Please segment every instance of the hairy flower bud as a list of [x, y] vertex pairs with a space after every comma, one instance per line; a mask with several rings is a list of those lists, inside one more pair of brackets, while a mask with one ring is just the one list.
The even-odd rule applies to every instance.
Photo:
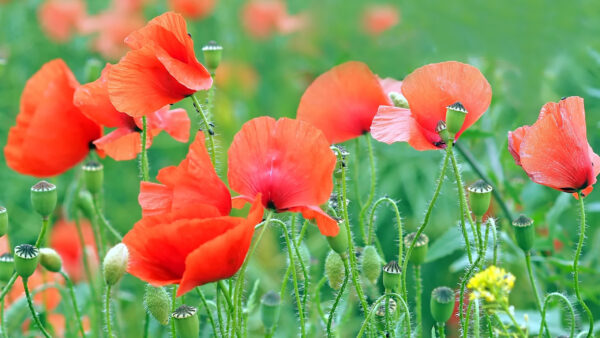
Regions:
[[344, 279], [345, 275], [345, 270], [344, 263], [340, 255], [333, 251], [330, 251], [326, 259], [325, 264], [325, 274], [328, 280], [330, 287], [335, 290], [339, 290]]
[[123, 243], [119, 243], [110, 249], [106, 255], [103, 262], [103, 267], [104, 277], [106, 284], [111, 286], [116, 284], [122, 277], [126, 271], [128, 263], [129, 255], [127, 247]]
[[185, 305], [181, 305], [172, 313], [172, 317], [175, 323], [176, 331], [180, 338], [199, 338], [199, 319], [197, 313], [197, 308], [191, 306]]
[[436, 288], [432, 291], [430, 306], [432, 316], [436, 322], [440, 323], [444, 323], [450, 319], [452, 315], [454, 307], [454, 302], [455, 298], [453, 290], [444, 286]]
[[262, 321], [264, 326], [267, 331], [271, 330], [278, 321], [280, 312], [280, 304], [281, 300], [279, 294], [273, 291], [268, 291], [261, 299], [261, 315]]
[[338, 222], [339, 228], [339, 233], [335, 236], [325, 236], [328, 242], [333, 251], [343, 256], [347, 255], [348, 245], [348, 237], [346, 228], [342, 222]]
[[35, 211], [43, 217], [41, 218], [47, 218], [51, 215], [55, 208], [57, 203], [57, 190], [55, 185], [50, 183], [46, 181], [40, 181], [31, 188], [31, 199], [32, 205]]
[[92, 220], [95, 218], [95, 212], [93, 202], [93, 198], [89, 191], [84, 190], [80, 190], [77, 197], [77, 207], [83, 214], [87, 219]]
[[372, 283], [375, 284], [381, 273], [382, 266], [381, 259], [375, 247], [371, 245], [365, 247], [360, 258], [360, 264], [363, 275]]
[[42, 248], [38, 251], [40, 251], [40, 264], [46, 269], [52, 272], [59, 272], [62, 267], [62, 260], [60, 256], [54, 249], [50, 248]]
[[103, 165], [98, 162], [92, 161], [87, 163], [82, 167], [83, 173], [83, 177], [85, 184], [86, 189], [93, 195], [102, 192], [104, 174], [103, 169]]
[[534, 225], [534, 221], [525, 215], [521, 215], [512, 222], [513, 227], [516, 239], [518, 245], [524, 252], [528, 252], [532, 249], [534, 242], [535, 233], [533, 223]]
[[169, 320], [171, 307], [171, 299], [166, 290], [162, 287], [155, 287], [147, 283], [145, 290], [144, 299], [144, 303], [147, 311], [162, 325], [167, 325]]
[[32, 275], [37, 267], [40, 258], [39, 255], [39, 249], [33, 245], [27, 244], [22, 244], [14, 248], [14, 261], [15, 269], [18, 275], [25, 279]]

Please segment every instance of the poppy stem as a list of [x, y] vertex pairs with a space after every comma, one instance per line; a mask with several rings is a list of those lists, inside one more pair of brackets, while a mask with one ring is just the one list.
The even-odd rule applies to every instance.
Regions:
[[208, 149], [213, 167], [216, 163], [216, 155], [214, 137], [214, 132], [213, 128], [196, 95], [196, 93], [191, 95], [193, 102], [194, 107], [199, 115], [201, 120], [200, 130], [206, 130], [206, 137], [208, 141]]
[[340, 288], [336, 296], [333, 304], [331, 308], [328, 316], [327, 325], [327, 338], [332, 336], [331, 328], [337, 307], [342, 297], [349, 278], [349, 267], [347, 259], [343, 259], [344, 266], [345, 272], [344, 279]]
[[[176, 284], [172, 286], [171, 295], [171, 313], [175, 312], [176, 306], [177, 285]], [[171, 336], [173, 337], [177, 337], [176, 333], [175, 322], [175, 321], [171, 319], [170, 322]], [[217, 311], [219, 311], [219, 309], [217, 306]], [[218, 292], [217, 294], [217, 300], [218, 298]]]
[[365, 245], [371, 245], [372, 241], [375, 236], [375, 231], [373, 226], [375, 218], [375, 212], [377, 208], [380, 204], [384, 202], [388, 202], [392, 208], [395, 214], [396, 220], [396, 224], [398, 228], [399, 241], [398, 245], [399, 249], [398, 256], [398, 261], [402, 261], [403, 255], [403, 228], [402, 221], [398, 207], [395, 201], [388, 197], [382, 197], [376, 201], [371, 210], [369, 223], [368, 228], [368, 239]]
[[374, 313], [376, 312], [381, 302], [387, 299], [387, 297], [392, 297], [396, 299], [398, 303], [402, 306], [405, 312], [405, 317], [407, 334], [402, 337], [412, 337], [410, 322], [409, 309], [404, 299], [399, 294], [395, 293], [386, 293], [378, 298], [374, 303], [367, 315], [357, 335], [358, 338], [362, 337], [369, 321]]
[[12, 287], [15, 282], [17, 278], [17, 273], [15, 272], [14, 271], [11, 277], [8, 282], [2, 290], [2, 292], [0, 295], [0, 300], [4, 300], [5, 297]]
[[83, 327], [83, 325], [81, 321], [81, 317], [77, 303], [77, 302], [72, 281], [64, 271], [65, 270], [61, 270], [60, 273], [63, 277], [67, 285], [72, 301], [72, 303], [77, 321], [78, 326], [82, 337], [85, 337], [85, 331]]
[[292, 245], [288, 231], [287, 227], [284, 222], [279, 222], [282, 228], [283, 233], [286, 243], [290, 265], [292, 268], [292, 273], [294, 289], [300, 322], [301, 328], [301, 337], [306, 337], [304, 311], [300, 297], [300, 292], [299, 292], [297, 271], [294, 256], [292, 249]]
[[517, 330], [518, 334], [523, 337], [527, 337], [527, 336], [522, 330], [520, 326], [513, 315], [510, 310], [506, 304], [504, 304], [503, 307], [504, 312], [507, 314], [516, 330]]
[[107, 285], [106, 289], [105, 298], [105, 320], [106, 324], [107, 336], [108, 338], [112, 338], [113, 336], [112, 332], [111, 313], [110, 299], [111, 295], [111, 290], [112, 286], [111, 285]]
[[422, 318], [422, 290], [421, 269], [421, 265], [414, 265], [415, 291], [415, 307], [417, 327], [416, 328], [417, 333], [417, 337], [423, 337]]
[[100, 194], [94, 194], [93, 198], [93, 202], [94, 210], [98, 219], [102, 224], [102, 228], [106, 228], [120, 241], [122, 241], [123, 237], [110, 223], [106, 218], [101, 207]]
[[327, 282], [327, 277], [323, 276], [319, 282], [317, 284], [314, 291], [313, 298], [314, 303], [316, 306], [318, 315], [323, 323], [327, 323], [327, 319], [321, 305], [320, 296], [320, 292], [322, 288]]
[[50, 338], [51, 337], [44, 327], [40, 320], [40, 319], [34, 307], [31, 295], [28, 287], [27, 278], [23, 278], [22, 280], [25, 293], [28, 305], [33, 318], [35, 322], [39, 329], [46, 338]]
[[205, 296], [200, 287], [196, 287], [196, 291], [206, 311], [213, 330], [214, 336], [217, 337], [218, 335], [217, 327], [216, 326], [212, 312], [209, 306]]
[[[530, 282], [531, 282], [532, 290], [534, 294], [536, 302], [536, 305], [541, 314], [542, 310], [542, 306], [540, 297], [538, 291], [535, 278], [533, 273], [531, 261], [531, 253], [532, 252], [529, 251], [525, 252], [525, 257], [526, 265]], [[546, 331], [547, 335], [548, 338], [549, 336], [549, 332], [550, 332], [546, 323], [544, 323], [544, 327]]]
[[589, 322], [589, 328], [587, 337], [593, 337], [594, 327], [594, 321], [592, 313], [584, 301], [580, 293], [579, 284], [579, 260], [583, 245], [584, 245], [585, 233], [586, 221], [584, 201], [583, 200], [584, 196], [578, 191], [578, 197], [580, 213], [580, 220], [579, 239], [573, 264], [574, 276], [574, 287], [578, 301], [585, 311], [587, 315]]
[[91, 297], [94, 301], [93, 302], [94, 312], [91, 321], [93, 324], [94, 329], [99, 336], [100, 329], [97, 324], [98, 322], [96, 319], [101, 317], [102, 310], [101, 305], [101, 301], [98, 295], [96, 287], [97, 281], [93, 277], [91, 272], [90, 265], [88, 258], [88, 253], [86, 249], [86, 245], [81, 226], [79, 215], [77, 212], [74, 218], [75, 223], [82, 254], [82, 258], [84, 270], [87, 279]]
[[[365, 203], [361, 208], [359, 215], [359, 223], [363, 244], [367, 239], [367, 235], [365, 231], [365, 214], [373, 201], [376, 185], [376, 174], [374, 154], [372, 143], [371, 139], [370, 134], [365, 134], [369, 158], [370, 174], [370, 185], [369, 194]], [[355, 168], [356, 172], [359, 168]]]
[[49, 222], [49, 218], [47, 217], [42, 217], [42, 225], [41, 230], [35, 243], [35, 246], [38, 247], [44, 242], [45, 236], [48, 226]]
[[142, 127], [141, 142], [142, 150], [140, 160], [140, 174], [142, 181], [149, 181], [149, 167], [147, 153], [147, 140], [148, 136], [147, 135], [148, 131], [147, 124], [147, 117], [143, 115], [142, 119], [143, 129]]
[[443, 322], [439, 323], [437, 323], [438, 330], [438, 334], [440, 338], [445, 338], [445, 323]]
[[[564, 302], [569, 310], [570, 318], [570, 325], [571, 323], [570, 333], [569, 337], [575, 337], [575, 313], [573, 307], [568, 299], [562, 294], [557, 292], [549, 293], [545, 298], [544, 303], [542, 309], [542, 322], [540, 323], [539, 334], [539, 338], [541, 338], [545, 327], [546, 327], [546, 311], [548, 303], [554, 297], [558, 298]], [[549, 335], [549, 331], [546, 331], [547, 335]]]

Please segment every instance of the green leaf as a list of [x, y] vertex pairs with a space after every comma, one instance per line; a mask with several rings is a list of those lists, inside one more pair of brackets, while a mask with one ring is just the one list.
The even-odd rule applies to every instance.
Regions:
[[425, 262], [432, 262], [438, 259], [445, 257], [462, 248], [463, 246], [463, 242], [462, 235], [458, 227], [455, 226], [451, 227], [430, 246], [428, 250]]

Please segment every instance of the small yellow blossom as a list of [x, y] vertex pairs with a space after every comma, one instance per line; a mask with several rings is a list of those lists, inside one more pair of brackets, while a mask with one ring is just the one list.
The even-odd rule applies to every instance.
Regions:
[[494, 266], [487, 267], [487, 269], [476, 274], [469, 280], [467, 287], [472, 290], [470, 297], [471, 300], [482, 299], [489, 304], [508, 304], [508, 296], [514, 285], [515, 276], [501, 268]]

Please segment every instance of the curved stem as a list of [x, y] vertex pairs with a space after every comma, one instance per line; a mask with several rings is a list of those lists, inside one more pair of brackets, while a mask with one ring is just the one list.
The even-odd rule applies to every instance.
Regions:
[[211, 161], [214, 167], [216, 163], [216, 154], [214, 138], [214, 132], [205, 112], [204, 111], [195, 93], [191, 95], [193, 101], [193, 105], [200, 117], [202, 124], [200, 128], [202, 130], [206, 130], [207, 132], [205, 136], [208, 141], [208, 145], [207, 149], [210, 155]]
[[49, 218], [47, 217], [43, 217], [42, 220], [42, 226], [39, 234], [37, 239], [35, 243], [35, 247], [40, 248], [45, 237], [49, 223]]
[[556, 297], [563, 301], [567, 306], [569, 310], [570, 314], [570, 322], [571, 324], [569, 337], [575, 337], [575, 313], [573, 307], [568, 299], [562, 294], [557, 292], [549, 293], [545, 298], [544, 303], [542, 309], [542, 321], [540, 324], [539, 333], [539, 337], [541, 338], [545, 326], [546, 328], [546, 309], [551, 298]]
[[373, 305], [371, 309], [368, 313], [361, 327], [357, 336], [358, 338], [362, 337], [367, 326], [372, 316], [376, 311], [381, 302], [385, 300], [389, 296], [395, 298], [399, 304], [403, 306], [405, 313], [407, 333], [406, 337], [412, 337], [411, 329], [410, 324], [409, 310], [407, 305], [403, 298], [399, 294], [395, 293], [386, 293], [378, 298]]
[[508, 331], [508, 330], [496, 312], [494, 312], [494, 317], [498, 323], [500, 327], [504, 332], [507, 337], [511, 337], [511, 336]]
[[[528, 251], [525, 253], [526, 265], [528, 273], [528, 274], [532, 288], [535, 298], [537, 307], [541, 314], [542, 309], [542, 306], [535, 279], [532, 268], [531, 259], [531, 253], [532, 252]], [[544, 323], [544, 327], [548, 335], [550, 332], [546, 323]]]
[[27, 278], [23, 278], [22, 280], [25, 293], [29, 309], [35, 322], [39, 329], [46, 338], [50, 338], [51, 337], [44, 327], [43, 326], [35, 309], [33, 304], [31, 295], [28, 286], [27, 282]]
[[422, 290], [421, 269], [421, 265], [414, 265], [415, 291], [415, 308], [417, 325], [416, 329], [417, 333], [417, 337], [423, 337], [422, 318]]
[[195, 287], [196, 291], [203, 305], [204, 306], [212, 328], [214, 336], [217, 337], [218, 335], [217, 327], [216, 327], [213, 315], [211, 311], [205, 296], [200, 287]]
[[105, 323], [107, 331], [107, 336], [111, 338], [113, 337], [112, 333], [111, 318], [110, 301], [111, 289], [111, 285], [107, 285], [105, 297]]
[[396, 223], [398, 228], [399, 241], [398, 242], [399, 250], [398, 257], [398, 261], [402, 261], [403, 253], [403, 228], [402, 221], [399, 210], [395, 201], [388, 197], [382, 197], [375, 202], [371, 210], [369, 222], [368, 227], [368, 239], [366, 245], [371, 245], [374, 234], [374, 226], [375, 212], [377, 208], [380, 204], [384, 202], [388, 202], [392, 207], [394, 211], [396, 219]]
[[373, 200], [375, 192], [376, 183], [375, 162], [373, 149], [370, 134], [365, 134], [366, 139], [369, 158], [370, 174], [370, 185], [369, 194], [365, 203], [362, 207], [359, 214], [359, 224], [363, 242], [365, 242], [367, 236], [365, 231], [364, 218], [365, 214]]
[[67, 285], [72, 301], [72, 303], [80, 332], [82, 335], [82, 337], [85, 337], [85, 333], [82, 322], [81, 321], [81, 316], [78, 307], [75, 294], [74, 289], [72, 282], [66, 273], [62, 270], [61, 269], [60, 273], [63, 277]]
[[344, 266], [345, 270], [345, 274], [344, 279], [340, 288], [337, 294], [333, 304], [330, 310], [327, 323], [327, 337], [331, 337], [332, 335], [331, 328], [336, 309], [340, 300], [343, 295], [346, 286], [349, 278], [349, 268], [348, 264], [347, 259], [343, 259]]
[[526, 337], [525, 333], [524, 333], [520, 327], [520, 326], [507, 306], [508, 305], [503, 305], [503, 309], [510, 319], [513, 325], [517, 331], [520, 336], [525, 337]]
[[17, 273], [15, 272], [13, 272], [12, 276], [2, 290], [2, 292], [0, 295], [0, 300], [4, 300], [5, 297], [12, 287], [15, 282], [17, 278]]
[[142, 149], [140, 159], [140, 176], [142, 181], [149, 181], [149, 168], [147, 152], [147, 141], [148, 137], [147, 117], [143, 115], [142, 120], [142, 124], [141, 143]]
[[469, 336], [470, 316], [471, 312], [471, 308], [474, 302], [475, 301], [470, 301], [467, 307], [466, 316], [464, 321], [464, 325], [462, 327], [462, 331], [464, 336]]
[[[100, 206], [100, 195], [98, 194], [94, 194], [93, 199], [93, 204], [95, 213], [103, 228], [107, 228], [119, 241], [122, 241], [123, 237], [110, 223], [106, 218]], [[99, 229], [99, 231], [103, 231], [103, 229]]]
[[302, 307], [298, 285], [297, 270], [295, 267], [295, 262], [294, 255], [292, 249], [292, 244], [289, 236], [287, 227], [283, 221], [281, 224], [288, 251], [289, 260], [292, 267], [292, 272], [293, 282], [295, 294], [298, 310], [301, 328], [301, 336], [304, 337], [306, 336], [305, 326], [304, 311]]
[[578, 301], [585, 311], [587, 315], [589, 323], [589, 328], [587, 337], [593, 337], [594, 327], [594, 321], [592, 313], [584, 301], [580, 293], [579, 282], [579, 260], [582, 249], [584, 244], [585, 234], [586, 221], [584, 201], [583, 200], [584, 196], [580, 193], [578, 193], [579, 206], [580, 212], [580, 218], [579, 239], [574, 260], [573, 264], [574, 276], [574, 287]]

